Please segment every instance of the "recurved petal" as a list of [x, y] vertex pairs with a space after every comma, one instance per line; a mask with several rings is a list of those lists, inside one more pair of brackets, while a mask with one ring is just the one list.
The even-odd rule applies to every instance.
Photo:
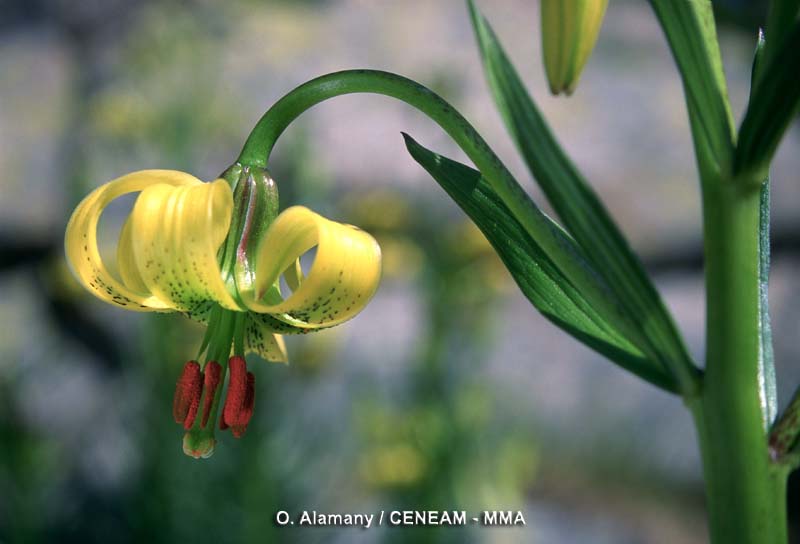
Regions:
[[121, 259], [121, 263], [134, 263], [138, 277], [149, 291], [172, 307], [184, 311], [191, 311], [206, 301], [214, 300], [226, 309], [241, 310], [224, 285], [216, 254], [227, 236], [233, 205], [230, 187], [223, 179], [212, 182], [176, 187], [164, 185], [154, 185], [144, 190], [138, 198], [131, 214], [130, 225], [133, 260], [128, 257]]
[[136, 292], [145, 293], [149, 291], [140, 274], [134, 258], [133, 249], [133, 233], [131, 217], [129, 216], [123, 225], [117, 246], [117, 260], [119, 275], [125, 285], [132, 290]]
[[284, 341], [281, 335], [275, 333], [274, 323], [260, 318], [267, 317], [257, 314], [249, 313], [245, 325], [245, 351], [248, 353], [254, 353], [267, 361], [283, 363], [289, 362]]
[[101, 186], [88, 195], [75, 209], [66, 228], [65, 241], [65, 252], [69, 264], [80, 283], [93, 294], [102, 300], [131, 310], [144, 311], [168, 310], [172, 308], [169, 303], [150, 292], [140, 290], [142, 285], [134, 281], [129, 285], [123, 273], [123, 281], [120, 281], [109, 273], [101, 258], [97, 244], [97, 225], [103, 210], [111, 201], [125, 194], [142, 191], [147, 188], [156, 185], [175, 187], [201, 184], [201, 181], [186, 173], [168, 170], [144, 170], [125, 175]]
[[293, 291], [297, 290], [303, 280], [304, 275], [301, 266], [300, 260], [298, 257], [284, 272], [284, 278], [288, 287]]
[[[304, 207], [296, 206], [282, 212], [270, 227], [259, 247], [256, 259], [256, 278], [253, 291], [239, 292], [245, 303], [252, 311], [270, 314], [297, 327], [312, 329], [332, 326], [352, 318], [366, 305], [377, 289], [381, 271], [381, 257], [379, 245], [369, 234], [353, 226], [331, 221]], [[280, 275], [295, 264], [296, 260], [307, 251], [316, 246], [316, 256], [307, 276], [303, 278], [294, 270], [291, 280], [300, 284], [286, 299], [264, 300], [265, 295], [273, 295]]]

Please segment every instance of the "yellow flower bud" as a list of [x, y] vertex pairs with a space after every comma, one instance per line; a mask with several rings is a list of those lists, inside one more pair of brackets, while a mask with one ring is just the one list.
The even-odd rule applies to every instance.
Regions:
[[581, 73], [596, 42], [608, 0], [541, 0], [541, 14], [543, 51], [546, 71], [551, 92], [556, 95], [563, 92], [570, 96], [576, 87]]

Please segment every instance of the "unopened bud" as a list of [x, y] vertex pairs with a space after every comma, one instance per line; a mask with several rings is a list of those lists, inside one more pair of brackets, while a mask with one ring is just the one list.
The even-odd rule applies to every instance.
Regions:
[[570, 96], [576, 87], [582, 71], [595, 45], [606, 9], [609, 0], [541, 0], [541, 22], [544, 58], [546, 71], [551, 92], [556, 95], [563, 92]]

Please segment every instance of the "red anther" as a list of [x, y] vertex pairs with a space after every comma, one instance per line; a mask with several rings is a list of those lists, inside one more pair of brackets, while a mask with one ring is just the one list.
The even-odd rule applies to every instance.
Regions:
[[246, 362], [242, 357], [234, 356], [229, 359], [229, 366], [230, 374], [228, 386], [223, 412], [221, 425], [226, 427], [236, 425], [238, 421], [238, 416], [243, 405], [246, 394], [247, 384], [247, 379]]
[[[174, 418], [177, 423], [185, 423], [189, 417], [194, 404], [194, 414], [196, 414], [197, 407], [202, 389], [202, 384], [203, 376], [200, 370], [199, 364], [195, 361], [189, 361], [184, 366], [182, 373], [177, 382], [173, 405], [173, 414]], [[195, 416], [191, 415], [192, 423]]]
[[186, 418], [183, 423], [183, 427], [187, 430], [190, 430], [193, 425], [197, 415], [199, 407], [201, 395], [202, 395], [202, 384], [203, 374], [201, 371], [199, 378], [197, 391], [191, 400]]
[[252, 415], [254, 406], [254, 386], [255, 378], [253, 374], [246, 371], [246, 364], [244, 358], [236, 356], [229, 359], [230, 376], [226, 398], [222, 417], [220, 421], [220, 428], [224, 430], [230, 426], [235, 437], [239, 438], [243, 434]]
[[239, 423], [232, 426], [232, 433], [236, 438], [240, 438], [245, 432], [254, 411], [255, 389], [255, 377], [251, 372], [247, 372], [247, 388], [244, 403], [239, 418]]
[[205, 428], [207, 425], [216, 390], [220, 382], [221, 374], [221, 366], [215, 361], [211, 361], [206, 364], [204, 371], [203, 400], [203, 405], [201, 423], [201, 428]]

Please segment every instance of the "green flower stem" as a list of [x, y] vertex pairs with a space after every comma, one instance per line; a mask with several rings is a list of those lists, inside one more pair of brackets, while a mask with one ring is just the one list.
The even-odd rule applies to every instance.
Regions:
[[[243, 165], [266, 167], [274, 144], [291, 122], [308, 109], [328, 99], [345, 94], [360, 93], [380, 94], [401, 100], [424, 113], [439, 125], [461, 148], [491, 185], [493, 189], [528, 233], [601, 314], [614, 317], [622, 332], [647, 355], [658, 361], [647, 338], [643, 336], [637, 324], [626, 315], [605, 284], [591, 268], [564, 231], [554, 226], [551, 220], [541, 212], [484, 140], [462, 115], [434, 92], [411, 80], [392, 73], [370, 70], [351, 70], [325, 75], [303, 84], [290, 92], [273, 105], [259, 121], [249, 137], [237, 162]], [[691, 373], [683, 373], [679, 378], [681, 391], [688, 396], [695, 395], [699, 388], [699, 378]]]
[[766, 405], [760, 393], [759, 284], [759, 242], [760, 196], [758, 188], [744, 188], [728, 180], [705, 180], [703, 187], [707, 307], [707, 341], [706, 368], [702, 396], [687, 403], [692, 410], [698, 430], [705, 474], [711, 537], [712, 542], [730, 544], [764, 542], [779, 544], [787, 540], [785, 487], [787, 471], [771, 462], [765, 421]]
[[218, 323], [220, 313], [224, 310], [218, 305], [215, 303], [209, 312], [208, 323], [199, 349], [196, 358], [199, 361], [201, 357], [209, 347], [211, 341], [215, 338], [217, 331], [215, 327], [216, 323]]

